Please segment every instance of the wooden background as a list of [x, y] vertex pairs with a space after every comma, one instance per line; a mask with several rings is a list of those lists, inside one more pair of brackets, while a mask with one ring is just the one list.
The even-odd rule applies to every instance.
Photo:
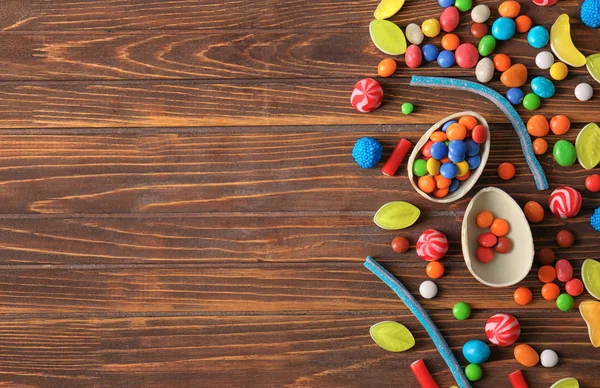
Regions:
[[[388, 201], [407, 199], [423, 209], [417, 225], [403, 232], [414, 243], [422, 230], [435, 226], [452, 239], [438, 298], [423, 303], [463, 364], [460, 348], [470, 338], [484, 339], [483, 322], [495, 312], [515, 314], [522, 324], [522, 339], [539, 351], [551, 347], [562, 357], [554, 370], [539, 366], [523, 371], [532, 387], [546, 387], [560, 378], [576, 376], [585, 388], [600, 385], [599, 350], [592, 348], [577, 309], [565, 314], [541, 298], [535, 269], [522, 284], [534, 290], [534, 303], [520, 308], [512, 300], [513, 287], [493, 290], [478, 283], [465, 269], [459, 242], [460, 223], [471, 194], [491, 184], [508, 191], [522, 205], [530, 199], [546, 204], [549, 192], [537, 192], [520, 150], [518, 138], [499, 109], [475, 95], [408, 87], [410, 74], [473, 77], [473, 70], [441, 69], [434, 63], [410, 71], [399, 58], [399, 72], [382, 82], [386, 95], [383, 107], [371, 114], [357, 114], [348, 103], [352, 85], [363, 76], [375, 76], [376, 64], [384, 57], [371, 43], [367, 29], [378, 0], [93, 0], [2, 0], [0, 18], [0, 387], [416, 387], [408, 364], [423, 357], [441, 388], [453, 385], [452, 377], [422, 328], [388, 289], [361, 266], [366, 254], [378, 258], [416, 294], [426, 266], [414, 253], [394, 254], [388, 244], [397, 233], [382, 231], [371, 222], [375, 210]], [[468, 108], [481, 112], [492, 124], [492, 151], [484, 174], [470, 195], [451, 205], [434, 205], [413, 192], [403, 166], [394, 178], [356, 167], [349, 154], [356, 138], [372, 135], [385, 145], [385, 159], [401, 136], [414, 141], [440, 117]], [[585, 171], [578, 166], [559, 167], [548, 153], [540, 158], [552, 188], [567, 183], [582, 191], [585, 201], [579, 217], [565, 221], [549, 216], [533, 229], [536, 247], [555, 247], [554, 234], [565, 226], [577, 234], [576, 246], [556, 253], [574, 263], [576, 276], [585, 257], [598, 257], [598, 236], [587, 222], [600, 197], [584, 190]], [[543, 103], [543, 115], [568, 114], [574, 127], [565, 137], [573, 141], [583, 124], [599, 120], [600, 98], [580, 103], [572, 96], [575, 84], [590, 81], [600, 96], [599, 87], [581, 67], [557, 84], [557, 96]], [[574, 42], [587, 55], [600, 51], [600, 32], [578, 23], [579, 0], [561, 0], [557, 6], [543, 9], [521, 0], [523, 10], [548, 28], [563, 11], [572, 17]], [[386, 353], [370, 340], [368, 328], [381, 320], [399, 320], [412, 330], [418, 342], [414, 349], [402, 354]], [[510, 348], [493, 348], [492, 359], [483, 365], [484, 377], [475, 387], [509, 387], [507, 374], [519, 368]], [[534, 66], [535, 51], [521, 34], [497, 48], [529, 67], [531, 76], [547, 74]], [[402, 25], [441, 15], [435, 0], [409, 1], [394, 19]], [[474, 307], [472, 318], [460, 323], [451, 316], [451, 306], [462, 299]], [[516, 164], [517, 178], [502, 183], [494, 171], [503, 160]], [[469, 14], [463, 14], [458, 34], [471, 42]], [[400, 105], [409, 100], [417, 109], [410, 117], [400, 114]], [[484, 0], [492, 9], [494, 19], [499, 1]], [[497, 74], [490, 86], [503, 92]], [[533, 113], [519, 110], [525, 120]]]

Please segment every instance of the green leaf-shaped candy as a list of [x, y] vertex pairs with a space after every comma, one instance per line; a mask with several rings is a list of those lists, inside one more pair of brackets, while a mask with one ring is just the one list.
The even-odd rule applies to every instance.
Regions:
[[589, 123], [581, 130], [576, 139], [575, 146], [578, 161], [583, 168], [589, 170], [593, 168], [600, 163], [600, 127], [594, 123]]
[[415, 340], [411, 332], [403, 325], [399, 323], [391, 321], [384, 321], [375, 324], [370, 329], [370, 334], [372, 338], [379, 346], [388, 351], [393, 352], [402, 352], [412, 348], [415, 344]]
[[394, 23], [387, 20], [373, 20], [370, 24], [369, 29], [371, 38], [376, 47], [385, 54], [392, 55], [400, 55], [406, 52], [407, 45], [405, 36], [399, 26]]
[[420, 216], [420, 210], [410, 203], [402, 201], [393, 201], [395, 202], [390, 202], [382, 206], [377, 212], [374, 217], [374, 223], [381, 228], [387, 230], [397, 230], [406, 228], [414, 224]]
[[579, 384], [577, 379], [573, 378], [566, 378], [559, 381], [558, 381], [551, 386], [551, 388], [579, 388]]

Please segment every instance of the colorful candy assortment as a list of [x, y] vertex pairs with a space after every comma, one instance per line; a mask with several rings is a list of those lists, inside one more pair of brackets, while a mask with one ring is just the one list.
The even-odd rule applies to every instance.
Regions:
[[476, 220], [477, 225], [483, 229], [489, 228], [490, 232], [485, 232], [481, 233], [478, 240], [479, 246], [476, 251], [476, 259], [482, 263], [490, 263], [494, 258], [494, 253], [498, 253], [503, 254], [509, 252], [512, 248], [512, 241], [505, 236], [509, 231], [509, 225], [507, 221], [500, 218], [496, 218], [488, 211], [483, 211], [478, 214]]

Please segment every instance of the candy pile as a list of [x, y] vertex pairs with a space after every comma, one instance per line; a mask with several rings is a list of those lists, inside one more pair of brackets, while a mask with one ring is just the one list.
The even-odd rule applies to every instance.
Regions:
[[512, 242], [509, 238], [505, 237], [509, 230], [509, 225], [507, 221], [501, 218], [495, 218], [491, 212], [487, 211], [483, 211], [478, 214], [476, 218], [476, 222], [479, 228], [485, 229], [489, 228], [490, 232], [482, 232], [478, 238], [479, 246], [476, 251], [476, 256], [477, 260], [483, 263], [490, 263], [494, 258], [494, 253], [504, 254], [508, 252], [512, 249]]
[[471, 171], [478, 168], [481, 162], [480, 150], [481, 146], [487, 139], [487, 129], [472, 116], [463, 116], [456, 120], [452, 120], [445, 123], [440, 130], [437, 130], [430, 135], [430, 139], [425, 144], [420, 151], [420, 158], [415, 160], [413, 164], [413, 172], [417, 179], [417, 185], [420, 190], [437, 198], [442, 198], [457, 190], [461, 182], [469, 178]]

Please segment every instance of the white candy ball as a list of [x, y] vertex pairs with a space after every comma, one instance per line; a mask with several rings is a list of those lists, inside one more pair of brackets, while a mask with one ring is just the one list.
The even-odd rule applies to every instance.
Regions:
[[431, 280], [427, 280], [422, 283], [421, 284], [419, 288], [419, 292], [422, 297], [426, 299], [431, 299], [435, 297], [437, 295], [438, 289], [437, 285], [432, 281]]
[[490, 10], [488, 6], [483, 4], [481, 4], [474, 7], [471, 12], [471, 17], [474, 22], [479, 23], [483, 23], [489, 19], [490, 15]]
[[591, 99], [593, 95], [593, 90], [591, 86], [587, 83], [581, 83], [576, 86], [574, 93], [577, 99], [581, 101], [587, 101]]
[[406, 37], [409, 42], [418, 45], [422, 43], [424, 39], [424, 36], [420, 26], [414, 23], [410, 23], [412, 24], [407, 25], [405, 32], [406, 32]]
[[557, 365], [559, 360], [558, 356], [556, 352], [550, 349], [547, 349], [542, 352], [540, 356], [541, 364], [545, 367], [551, 368]]
[[541, 69], [549, 69], [552, 65], [554, 62], [554, 56], [551, 52], [547, 51], [541, 51], [536, 55], [535, 62], [537, 67]]
[[475, 70], [476, 77], [479, 82], [484, 83], [490, 82], [493, 77], [494, 73], [494, 65], [491, 59], [487, 57], [483, 57], [478, 63]]

